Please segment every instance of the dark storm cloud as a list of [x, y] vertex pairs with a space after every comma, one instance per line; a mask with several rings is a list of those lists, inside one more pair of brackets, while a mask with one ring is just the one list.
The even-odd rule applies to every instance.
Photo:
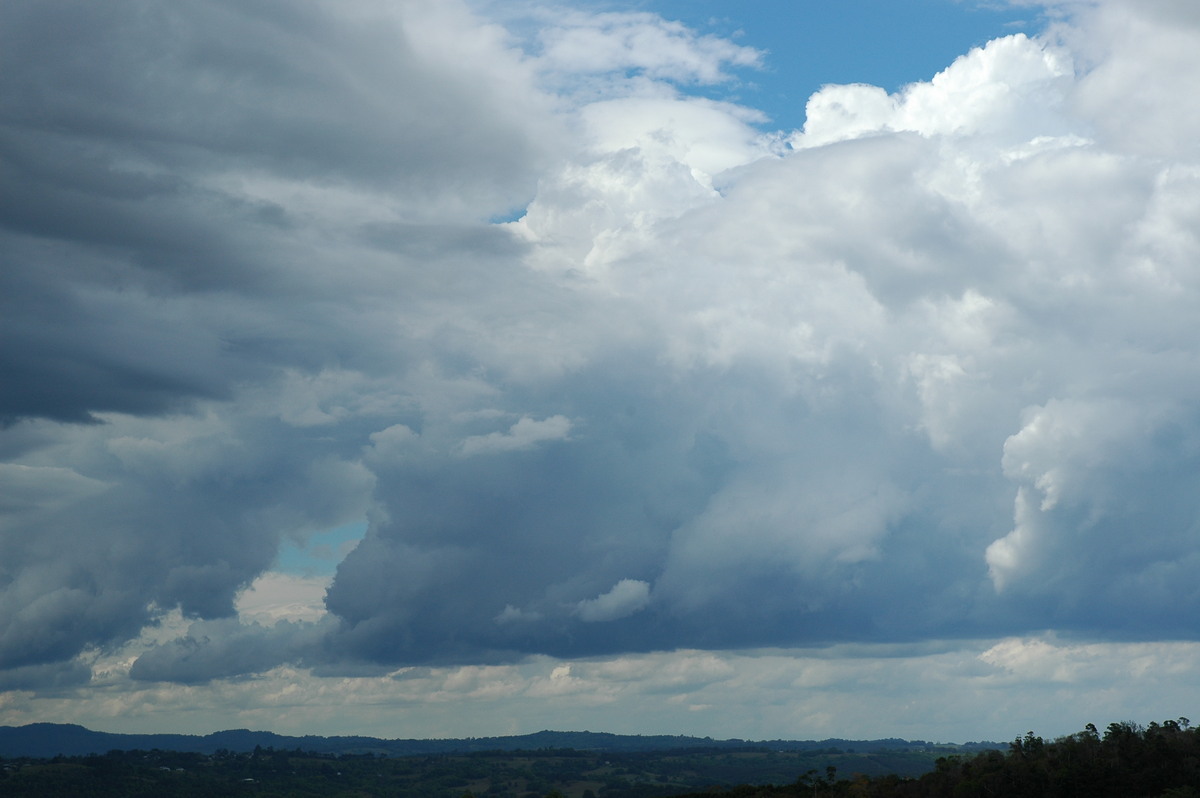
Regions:
[[[393, 381], [420, 357], [424, 344], [397, 345], [432, 333], [420, 325], [422, 303], [448, 303], [439, 272], [456, 263], [467, 295], [499, 258], [511, 262], [519, 248], [508, 235], [477, 223], [524, 200], [533, 191], [537, 143], [548, 129], [538, 93], [517, 83], [525, 69], [499, 38], [453, 4], [120, 3], [17, 2], [0, 9], [0, 366], [0, 417], [11, 462], [0, 487], [0, 663], [29, 669], [135, 638], [142, 627], [176, 606], [188, 617], [227, 618], [237, 592], [270, 566], [283, 539], [362, 517], [373, 477], [354, 461], [378, 413], [408, 413], [414, 402]], [[312, 429], [349, 415], [366, 414], [366, 427], [329, 436]], [[487, 72], [464, 65], [461, 47], [487, 61]], [[40, 420], [102, 423], [65, 429]]]
[[[19, 154], [52, 151], [75, 156], [71, 164], [58, 164], [61, 188], [117, 198], [141, 198], [187, 182], [184, 172], [207, 168], [268, 171], [309, 180], [341, 179], [403, 189], [426, 200], [468, 186], [486, 196], [462, 200], [472, 204], [512, 192], [511, 182], [529, 178], [523, 169], [534, 153], [517, 116], [531, 97], [500, 97], [472, 71], [422, 56], [423, 36], [452, 36], [451, 30], [424, 30], [418, 17], [432, 13], [424, 4], [316, 3], [300, 7], [278, 2], [183, 2], [167, 7], [131, 0], [101, 5], [71, 2], [17, 2], [7, 6], [5, 32], [5, 117]], [[34, 132], [55, 134], [39, 148]], [[155, 165], [175, 167], [173, 175], [156, 174]], [[79, 180], [63, 167], [84, 166]], [[112, 163], [114, 153], [128, 156], [130, 164]], [[480, 38], [481, 55], [497, 43]], [[514, 64], [500, 64], [496, 72], [517, 71]], [[466, 123], [486, 114], [487, 125]]]
[[[85, 479], [65, 469], [7, 466], [1, 497], [6, 507], [0, 574], [4, 587], [0, 607], [5, 623], [0, 633], [0, 661], [12, 667], [72, 658], [81, 648], [130, 639], [165, 608], [179, 607], [187, 616], [213, 618], [233, 615], [234, 594], [270, 565], [282, 537], [300, 530], [335, 525], [357, 511], [370, 486], [370, 476], [356, 466], [292, 441], [263, 439], [247, 429], [231, 444], [222, 431], [199, 422], [185, 434], [180, 448], [164, 457], [162, 442], [140, 430], [140, 435], [120, 435], [117, 422], [85, 429], [89, 438], [72, 454], [78, 471], [103, 472], [105, 480]], [[19, 503], [30, 484], [53, 487], [53, 499]]]
[[268, 670], [283, 661], [299, 658], [315, 647], [316, 635], [311, 625], [281, 621], [271, 627], [243, 625], [232, 619], [194, 623], [189, 629], [187, 636], [152, 650], [138, 659], [130, 671], [130, 678], [149, 681], [160, 680], [189, 684], [206, 682], [216, 678], [232, 677]]
[[68, 662], [45, 665], [29, 666], [0, 670], [0, 691], [12, 691], [16, 690], [49, 692], [77, 687], [90, 681], [93, 675], [91, 667], [79, 662]]
[[224, 397], [231, 382], [250, 377], [256, 365], [243, 349], [247, 336], [226, 318], [205, 318], [179, 296], [230, 290], [256, 297], [306, 289], [295, 267], [295, 243], [305, 222], [273, 201], [237, 191], [242, 182], [284, 185], [284, 194], [318, 184], [381, 193], [412, 216], [479, 218], [520, 201], [531, 191], [532, 140], [517, 115], [537, 112], [529, 98], [500, 98], [477, 80], [416, 54], [412, 39], [423, 35], [385, 7], [357, 3], [358, 14], [341, 14], [322, 4], [186, 2], [164, 6], [130, 1], [113, 3], [17, 2], [5, 5], [0, 36], [0, 248], [5, 264], [3, 279], [4, 387], [0, 397], [0, 420], [38, 416], [83, 421], [92, 411], [159, 412], [179, 407], [185, 399]]

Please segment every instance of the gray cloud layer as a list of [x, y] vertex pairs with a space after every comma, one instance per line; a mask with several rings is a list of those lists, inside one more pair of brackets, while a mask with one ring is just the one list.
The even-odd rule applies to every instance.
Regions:
[[[77, 679], [75, 657], [120, 646], [173, 607], [198, 620], [187, 637], [144, 654], [132, 677], [195, 682], [297, 662], [326, 670], [638, 651], [984, 636], [1053, 628], [1110, 637], [1195, 637], [1199, 431], [1195, 325], [1200, 123], [1186, 101], [1200, 71], [1196, 21], [1184, 2], [1082, 4], [1041, 40], [1012, 36], [972, 52], [932, 80], [892, 96], [868, 86], [827, 87], [810, 100], [806, 130], [789, 137], [760, 135], [752, 110], [683, 95], [666, 80], [715, 82], [761, 55], [641, 16], [548, 12], [540, 55], [525, 55], [505, 31], [448, 2], [289, 4], [192, 1], [171, 4], [11, 2], [0, 11], [0, 408], [0, 664], [12, 685]], [[273, 563], [281, 542], [366, 517], [368, 534], [338, 567], [320, 623], [249, 626], [235, 619], [234, 596]], [[678, 50], [674, 62], [642, 49], [666, 36]], [[519, 223], [490, 223], [525, 205]]]

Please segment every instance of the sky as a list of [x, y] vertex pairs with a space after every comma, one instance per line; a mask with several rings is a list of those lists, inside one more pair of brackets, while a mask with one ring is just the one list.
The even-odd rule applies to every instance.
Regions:
[[391, 737], [487, 736], [559, 729], [744, 738], [992, 740], [1189, 715], [1200, 699], [1200, 340], [1193, 319], [1200, 293], [1200, 11], [1192, 0], [866, 0], [842, 3], [494, 0], [180, 0], [171, 4], [16, 0], [0, 5], [0, 725], [64, 721], [107, 731], [204, 733], [228, 728]]

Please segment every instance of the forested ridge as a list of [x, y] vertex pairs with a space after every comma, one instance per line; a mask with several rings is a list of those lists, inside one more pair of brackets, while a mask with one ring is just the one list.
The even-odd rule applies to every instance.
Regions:
[[[926, 741], [891, 738], [868, 740], [826, 739], [822, 740], [771, 740], [717, 739], [678, 735], [631, 735], [584, 731], [541, 731], [529, 734], [494, 737], [395, 739], [360, 736], [290, 736], [245, 729], [225, 730], [201, 736], [180, 734], [125, 734], [94, 731], [75, 724], [36, 723], [19, 726], [0, 726], [0, 757], [50, 758], [58, 755], [75, 756], [134, 750], [182, 751], [212, 754], [218, 751], [249, 752], [255, 749], [292, 750], [336, 755], [370, 753], [392, 757], [554, 749], [571, 749], [602, 752], [641, 752], [691, 749], [736, 749], [757, 748], [778, 751], [800, 751], [836, 748], [863, 751], [929, 749], [934, 745]], [[995, 748], [998, 743], [980, 742], [955, 746], [964, 749]]]
[[371, 753], [337, 754], [258, 747], [252, 752], [113, 751], [102, 755], [0, 758], [0, 796], [275, 796], [279, 798], [387, 796], [398, 798], [710, 798], [721, 795], [730, 798], [964, 798], [1043, 797], [1200, 798], [1200, 731], [1181, 718], [1142, 726], [1129, 721], [1112, 723], [1102, 732], [1090, 724], [1079, 733], [1048, 741], [1030, 732], [1002, 748], [976, 752], [956, 747], [859, 752], [837, 749], [780, 752], [763, 748], [622, 752], [582, 751], [556, 748], [399, 757]]

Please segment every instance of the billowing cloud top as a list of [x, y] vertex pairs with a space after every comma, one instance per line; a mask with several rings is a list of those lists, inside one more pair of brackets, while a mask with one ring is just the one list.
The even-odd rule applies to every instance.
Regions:
[[[80, 657], [121, 646], [176, 608], [196, 622], [186, 637], [151, 648], [131, 668], [133, 678], [198, 682], [296, 662], [326, 672], [674, 649], [715, 649], [1003, 635], [1052, 628], [1114, 638], [1194, 637], [1200, 552], [1200, 344], [1192, 320], [1200, 295], [1200, 114], [1191, 98], [1200, 75], [1200, 21], [1190, 0], [1067, 3], [1044, 35], [999, 38], [895, 95], [871, 86], [826, 86], [811, 97], [803, 131], [771, 133], [756, 110], [687, 92], [763, 64], [763, 53], [648, 15], [542, 9], [498, 22], [451, 0], [290, 4], [182, 0], [164, 5], [13, 0], [0, 8], [0, 661], [13, 685], [88, 678]], [[282, 544], [366, 518], [370, 526], [329, 583], [323, 616], [288, 622], [236, 616], [237, 595], [272, 566]]]

